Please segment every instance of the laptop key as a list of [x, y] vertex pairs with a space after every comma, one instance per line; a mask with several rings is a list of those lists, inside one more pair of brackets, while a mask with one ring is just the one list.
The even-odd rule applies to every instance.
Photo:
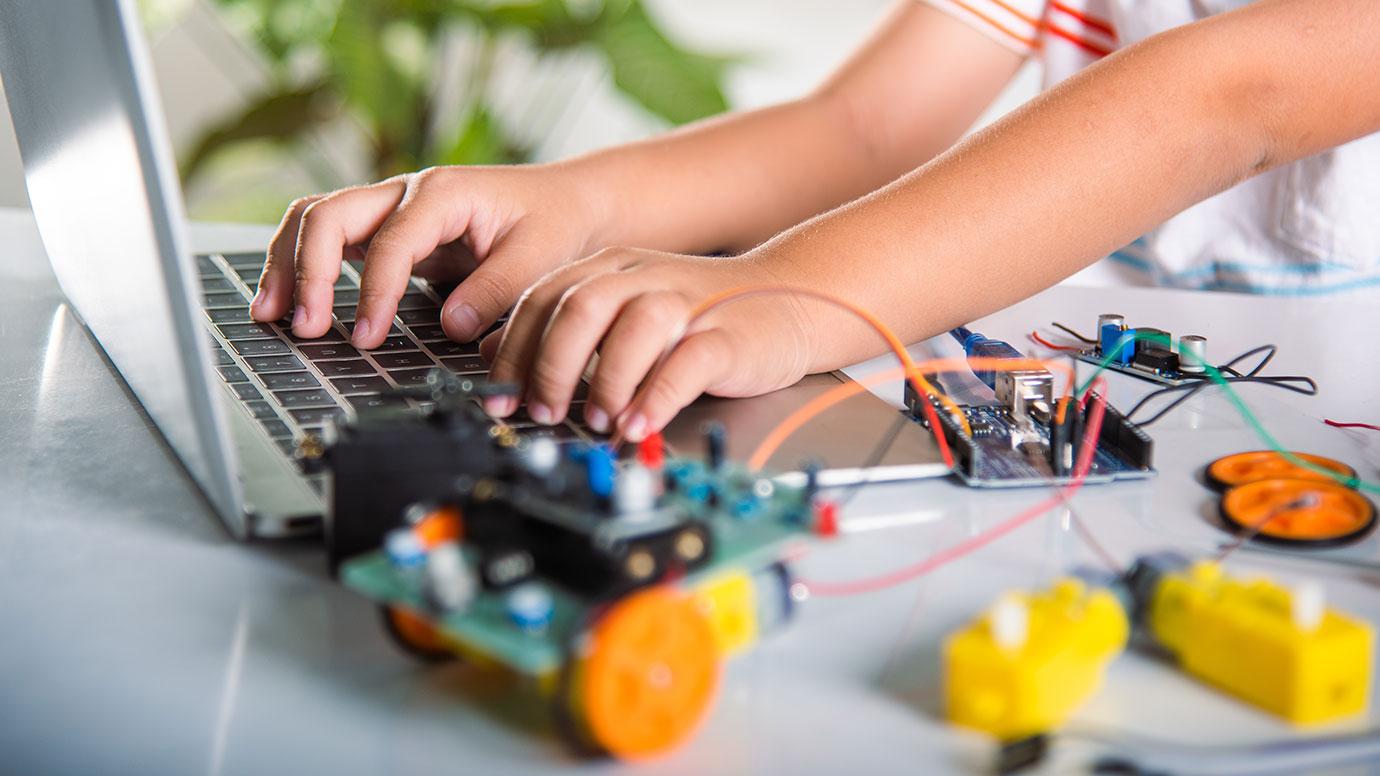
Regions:
[[375, 409], [389, 407], [406, 406], [406, 400], [401, 397], [386, 395], [368, 395], [364, 396], [354, 396], [346, 398], [347, 403], [357, 412], [369, 409]]
[[229, 253], [221, 254], [231, 268], [257, 267], [262, 267], [265, 263], [267, 255], [263, 252], [244, 252], [240, 253]]
[[382, 367], [389, 370], [420, 367], [431, 367], [435, 364], [430, 357], [420, 352], [402, 352], [400, 353], [378, 353], [374, 355], [374, 360]]
[[398, 304], [398, 310], [431, 310], [436, 311], [436, 319], [439, 319], [439, 315], [440, 305], [425, 294], [418, 292], [405, 294], [400, 300]]
[[293, 456], [297, 446], [295, 440], [289, 438], [287, 439], [275, 439], [275, 443], [284, 454], [291, 458]]
[[418, 349], [418, 345], [412, 340], [404, 336], [395, 336], [386, 338], [379, 347], [369, 352], [374, 353], [385, 353], [401, 351], [414, 351]]
[[255, 266], [253, 267], [235, 267], [231, 270], [243, 280], [258, 280], [262, 273], [262, 266]]
[[214, 292], [205, 294], [203, 298], [203, 308], [208, 309], [220, 309], [244, 307], [247, 303], [243, 296], [237, 292]]
[[424, 346], [434, 355], [441, 358], [461, 356], [479, 356], [480, 351], [478, 343], [460, 343], [449, 340], [428, 343]]
[[390, 386], [381, 376], [360, 376], [331, 379], [330, 383], [338, 392], [344, 395], [376, 394], [389, 390]]
[[310, 388], [316, 388], [321, 385], [310, 373], [303, 371], [301, 372], [291, 372], [271, 373], [260, 375], [260, 379], [264, 382], [265, 386], [271, 390], [275, 390]]
[[246, 405], [256, 419], [263, 420], [272, 419], [277, 417], [276, 413], [268, 402], [260, 400], [246, 402]]
[[337, 407], [328, 408], [298, 409], [288, 411], [294, 420], [305, 426], [319, 426], [328, 420], [343, 414], [343, 410]]
[[433, 325], [414, 325], [410, 327], [412, 334], [424, 342], [435, 340], [442, 340], [448, 338], [440, 324]]
[[316, 344], [299, 346], [299, 350], [310, 359], [314, 361], [347, 358], [358, 359], [361, 355], [354, 347], [343, 343], [337, 344]]
[[236, 363], [230, 354], [219, 347], [219, 343], [215, 343], [214, 352], [215, 362], [216, 366], [222, 367], [227, 366], [232, 366]]
[[273, 438], [289, 438], [293, 435], [290, 427], [282, 421], [277, 419], [266, 419], [261, 421], [262, 426]]
[[249, 313], [247, 306], [242, 306], [237, 308], [215, 309], [210, 309], [205, 311], [208, 318], [215, 324], [242, 323], [252, 323], [254, 322]]
[[339, 305], [333, 307], [333, 314], [336, 319], [343, 323], [353, 323], [356, 319], [356, 306], [353, 304]]
[[199, 273], [206, 275], [219, 275], [219, 269], [210, 255], [201, 254], [194, 256]]
[[440, 316], [438, 308], [425, 308], [421, 309], [416, 309], [400, 310], [397, 315], [400, 320], [409, 325], [439, 325], [439, 318]]
[[222, 277], [202, 277], [200, 280], [203, 291], [207, 292], [218, 291], [232, 291], [236, 290], [234, 285], [229, 279]]
[[257, 356], [244, 359], [251, 370], [258, 373], [300, 371], [305, 368], [301, 360], [291, 355], [272, 355], [268, 356]]
[[354, 305], [358, 303], [359, 299], [359, 291], [356, 289], [352, 289], [336, 290], [333, 295], [333, 304], [337, 306]]
[[[388, 334], [390, 335], [400, 335], [404, 332], [395, 324], [390, 327]], [[354, 329], [354, 321], [342, 321], [342, 324], [345, 329], [352, 334]]]
[[225, 324], [217, 326], [221, 334], [230, 340], [273, 338], [277, 336], [275, 331], [268, 323], [248, 323], [246, 324]]
[[289, 339], [298, 343], [309, 343], [313, 344], [322, 343], [344, 343], [346, 340], [343, 334], [333, 328], [327, 330], [322, 336], [314, 338], [306, 338], [297, 336], [290, 333], [290, 325], [283, 327]]
[[488, 373], [489, 367], [479, 355], [465, 357], [445, 358], [441, 360], [442, 364], [452, 371], [461, 374]]
[[281, 406], [291, 409], [296, 409], [318, 407], [335, 407], [335, 399], [323, 388], [301, 390], [280, 390], [272, 392], [274, 397]]
[[240, 369], [234, 366], [228, 366], [219, 368], [219, 371], [223, 380], [228, 383], [243, 383], [249, 380], [248, 376]]
[[232, 341], [231, 344], [240, 355], [245, 356], [276, 355], [290, 354], [290, 349], [286, 342], [275, 339], [257, 339], [255, 340], [248, 340]]
[[251, 383], [245, 383], [231, 384], [230, 386], [240, 400], [248, 402], [262, 399], [262, 395], [256, 387]]
[[412, 369], [392, 370], [388, 373], [398, 384], [404, 386], [425, 385], [428, 373], [432, 370], [426, 368]]
[[338, 377], [368, 375], [378, 374], [376, 369], [366, 361], [361, 360], [326, 361], [313, 363], [315, 367], [326, 377]]

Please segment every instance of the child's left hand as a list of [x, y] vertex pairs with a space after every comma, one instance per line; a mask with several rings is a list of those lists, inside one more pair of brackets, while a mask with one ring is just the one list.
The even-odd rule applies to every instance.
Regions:
[[[730, 397], [755, 395], [793, 384], [805, 375], [813, 360], [814, 341], [800, 302], [784, 294], [730, 301], [694, 322], [651, 382], [643, 384], [667, 347], [673, 343], [697, 305], [716, 294], [736, 288], [780, 285], [780, 281], [750, 255], [730, 258], [693, 257], [638, 249], [607, 249], [551, 272], [522, 296], [508, 324], [482, 342], [482, 353], [493, 362], [490, 380], [518, 384], [526, 401], [528, 414], [538, 423], [557, 423], [567, 415], [574, 390], [596, 351], [598, 355], [583, 420], [601, 434], [616, 428], [631, 442], [662, 429], [679, 410], [704, 393]], [[516, 398], [494, 396], [485, 406], [491, 415], [506, 416], [517, 410]]]

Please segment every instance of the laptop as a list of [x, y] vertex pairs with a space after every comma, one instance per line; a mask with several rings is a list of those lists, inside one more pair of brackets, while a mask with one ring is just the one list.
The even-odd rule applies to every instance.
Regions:
[[[419, 384], [434, 367], [483, 378], [486, 368], [475, 344], [448, 341], [438, 324], [443, 291], [414, 279], [383, 347], [362, 353], [348, 343], [358, 291], [358, 266], [347, 264], [336, 287], [335, 321], [327, 336], [309, 341], [292, 337], [286, 321], [259, 323], [246, 312], [263, 263], [263, 253], [191, 254], [180, 192], [146, 46], [133, 0], [0, 0], [0, 71], [24, 166], [30, 202], [52, 270], [74, 310], [234, 537], [280, 538], [317, 532], [325, 509], [322, 480], [300, 472], [291, 455], [296, 440], [363, 406], [403, 400], [398, 389]], [[806, 458], [819, 461], [822, 485], [940, 476], [947, 472], [929, 433], [909, 422], [896, 434], [897, 410], [864, 391], [797, 433], [768, 464], [774, 471], [797, 471]], [[846, 377], [815, 374], [797, 385], [764, 397], [742, 400], [703, 399], [690, 408], [665, 432], [669, 445], [677, 451], [695, 452], [704, 422], [718, 419], [729, 429], [729, 454], [743, 457], [777, 420]], [[549, 433], [565, 440], [592, 436], [572, 421], [549, 430], [518, 418], [515, 424], [526, 433]], [[887, 451], [877, 456], [877, 440], [894, 436]]]

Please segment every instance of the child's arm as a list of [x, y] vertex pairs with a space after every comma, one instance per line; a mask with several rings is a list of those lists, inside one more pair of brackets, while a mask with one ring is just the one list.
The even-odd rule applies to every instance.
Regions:
[[587, 415], [616, 417], [628, 433], [658, 428], [703, 391], [726, 395], [752, 394], [787, 384], [804, 373], [835, 368], [879, 352], [876, 336], [848, 316], [810, 301], [772, 305], [756, 300], [722, 310], [690, 333], [649, 386], [638, 416], [624, 410], [667, 339], [670, 322], [707, 296], [729, 287], [770, 282], [829, 291], [868, 307], [914, 341], [1024, 298], [1137, 237], [1174, 213], [1250, 176], [1380, 129], [1380, 5], [1373, 0], [1263, 0], [1237, 11], [1176, 29], [1117, 53], [905, 177], [872, 194], [792, 229], [739, 258], [712, 261], [615, 250], [560, 271], [533, 290], [504, 335], [492, 377], [525, 383], [534, 416], [563, 416], [570, 391], [594, 346], [601, 348]]
[[373, 348], [383, 340], [410, 273], [433, 274], [478, 265], [446, 303], [441, 321], [452, 338], [469, 341], [516, 302], [520, 293], [552, 268], [610, 245], [633, 245], [685, 252], [744, 251], [782, 229], [882, 185], [949, 147], [1019, 68], [1021, 57], [939, 11], [905, 0], [863, 48], [827, 84], [808, 97], [771, 108], [705, 121], [660, 137], [552, 165], [438, 168], [293, 203], [274, 238], [252, 312], [257, 320], [273, 320], [293, 311], [296, 334], [319, 337], [329, 326], [333, 284], [345, 251], [367, 246], [354, 344]]

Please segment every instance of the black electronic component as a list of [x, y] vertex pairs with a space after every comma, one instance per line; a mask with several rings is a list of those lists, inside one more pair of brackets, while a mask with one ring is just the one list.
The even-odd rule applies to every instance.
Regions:
[[1179, 371], [1180, 361], [1177, 354], [1167, 349], [1161, 348], [1147, 348], [1138, 351], [1132, 359], [1132, 366], [1137, 367], [1161, 374], [1175, 373]]
[[[650, 505], [632, 515], [619, 512], [612, 495], [615, 461], [608, 448], [585, 446], [558, 447], [553, 441], [522, 438], [510, 427], [487, 417], [474, 398], [486, 389], [438, 371], [428, 384], [429, 409], [385, 408], [365, 410], [342, 424], [316, 464], [329, 468], [331, 513], [327, 522], [327, 543], [333, 570], [344, 559], [379, 548], [387, 531], [405, 523], [408, 514], [448, 504], [460, 508], [465, 544], [478, 552], [479, 574], [486, 589], [510, 587], [538, 574], [569, 589], [597, 595], [615, 594], [697, 568], [710, 560], [715, 539], [701, 521], [680, 510]], [[723, 456], [723, 428], [707, 430], [711, 459]], [[705, 494], [712, 502], [719, 493]]]
[[469, 396], [470, 389], [437, 379], [432, 409], [421, 413], [397, 404], [364, 410], [353, 420], [335, 425], [335, 438], [317, 459], [303, 463], [330, 469], [329, 514], [324, 526], [328, 558], [332, 572], [348, 557], [379, 548], [385, 533], [401, 523], [408, 508], [415, 504], [441, 501], [452, 497], [457, 476], [481, 478], [493, 475], [503, 462], [496, 440], [488, 433], [493, 423]]
[[710, 422], [705, 425], [704, 430], [707, 460], [709, 467], [714, 470], [720, 469], [724, 463], [726, 450], [725, 431], [723, 425], [717, 422]]

